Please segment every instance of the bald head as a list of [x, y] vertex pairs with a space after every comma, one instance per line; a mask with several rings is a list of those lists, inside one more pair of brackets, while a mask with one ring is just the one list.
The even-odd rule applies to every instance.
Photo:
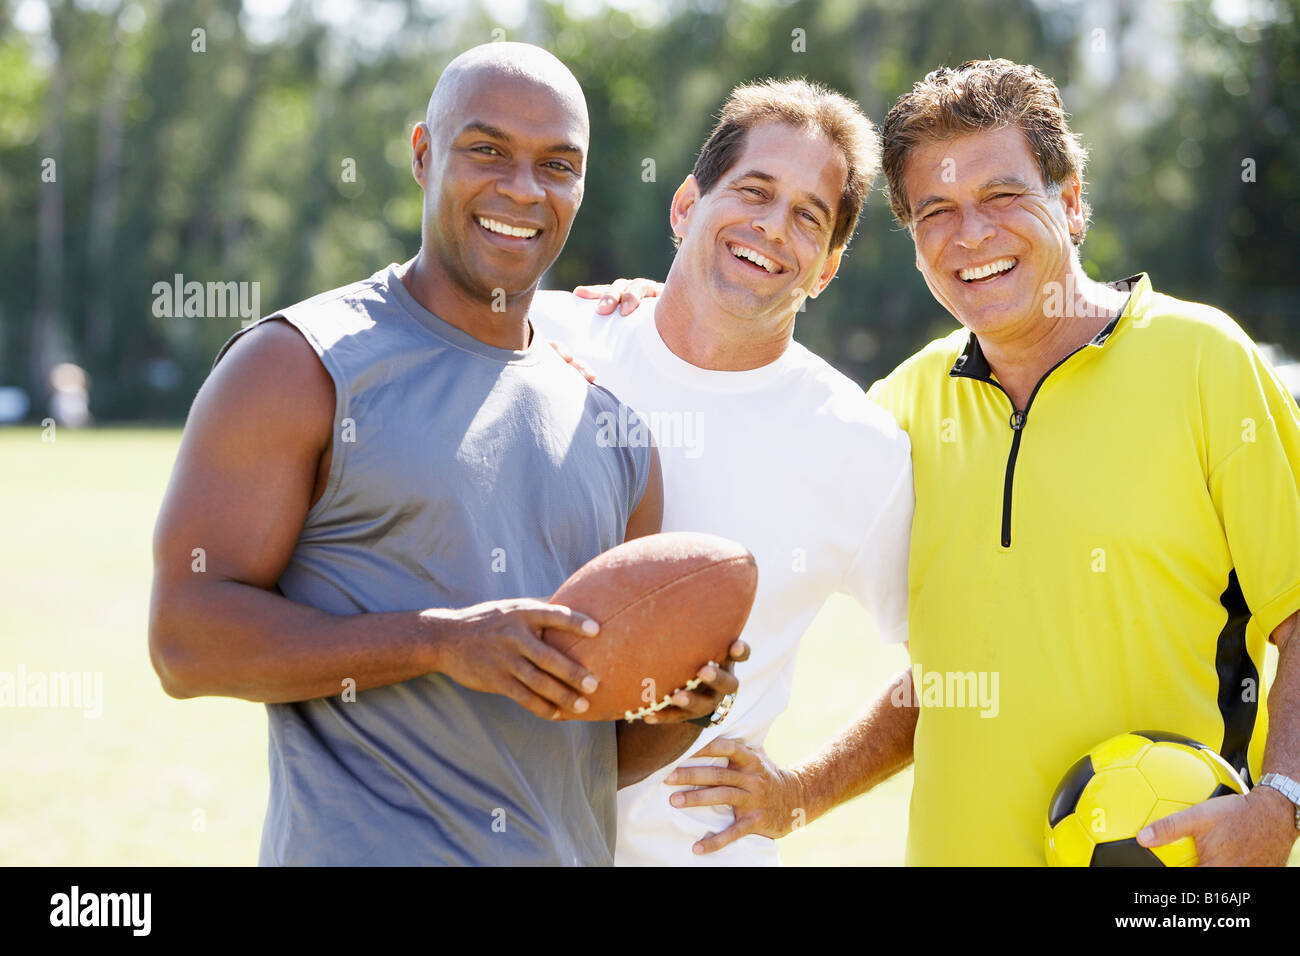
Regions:
[[454, 58], [441, 75], [430, 98], [426, 112], [426, 122], [432, 132], [445, 129], [447, 118], [457, 112], [469, 89], [481, 84], [498, 82], [504, 80], [533, 85], [547, 91], [579, 120], [583, 131], [590, 130], [585, 96], [577, 79], [561, 61], [545, 49], [529, 44], [514, 42], [490, 42], [470, 49]]
[[[475, 47], [455, 58], [444, 71], [430, 99], [425, 119], [412, 130], [412, 173], [424, 191], [421, 258], [437, 276], [429, 287], [456, 288], [471, 300], [495, 305], [498, 292], [505, 291], [508, 310], [516, 302], [521, 320], [541, 275], [558, 257], [582, 200], [590, 130], [585, 98], [576, 78], [558, 59], [536, 45], [498, 42]], [[439, 308], [456, 309], [456, 302], [443, 302]]]

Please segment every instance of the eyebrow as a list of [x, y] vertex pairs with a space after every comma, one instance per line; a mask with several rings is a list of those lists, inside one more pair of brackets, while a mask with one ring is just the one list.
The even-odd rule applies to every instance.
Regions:
[[[477, 132], [505, 143], [512, 143], [512, 137], [504, 131], [492, 125], [479, 121], [470, 121], [463, 126], [459, 135], [463, 135], [468, 132]], [[550, 145], [544, 152], [574, 155], [580, 157], [584, 154], [582, 149], [574, 144], [565, 142], [561, 142]]]
[[[1012, 186], [1027, 191], [1032, 188], [1029, 183], [1017, 176], [1002, 176], [987, 181], [978, 188], [977, 192], [982, 193], [992, 189], [1004, 186]], [[914, 219], [928, 207], [940, 202], [949, 201], [948, 197], [937, 195], [930, 195], [912, 206], [912, 215]]]
[[[811, 192], [804, 192], [803, 198], [818, 209], [827, 219], [831, 219], [833, 214], [829, 206], [822, 198]], [[775, 176], [757, 169], [752, 169], [734, 178], [733, 182], [750, 178], [756, 179], [768, 183], [773, 183], [777, 181]]]

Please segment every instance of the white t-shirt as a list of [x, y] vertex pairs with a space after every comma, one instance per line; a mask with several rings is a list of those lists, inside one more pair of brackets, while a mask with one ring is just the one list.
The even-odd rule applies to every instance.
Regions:
[[[745, 545], [758, 561], [758, 591], [743, 637], [751, 648], [751, 659], [735, 667], [740, 684], [733, 709], [718, 730], [705, 730], [682, 758], [618, 793], [617, 865], [778, 864], [776, 841], [752, 834], [715, 853], [697, 856], [690, 850], [695, 841], [732, 823], [731, 807], [673, 808], [664, 779], [676, 765], [725, 764], [726, 760], [689, 757], [716, 736], [729, 736], [758, 747], [790, 698], [799, 640], [832, 592], [846, 592], [870, 611], [885, 642], [907, 640], [907, 570], [913, 502], [909, 440], [888, 412], [871, 402], [860, 387], [795, 341], [772, 364], [746, 371], [706, 371], [679, 358], [663, 341], [654, 322], [655, 299], [646, 299], [630, 317], [596, 315], [595, 302], [559, 292], [538, 292], [529, 315], [538, 333], [565, 345], [595, 373], [597, 380], [645, 418], [658, 446], [664, 479], [664, 531], [687, 530], [719, 534]], [[609, 440], [637, 440], [627, 423], [609, 422]]]

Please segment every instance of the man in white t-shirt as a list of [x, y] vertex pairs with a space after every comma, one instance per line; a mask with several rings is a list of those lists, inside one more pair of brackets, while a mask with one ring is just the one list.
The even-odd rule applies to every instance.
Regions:
[[[855, 104], [838, 94], [804, 81], [766, 82], [733, 90], [693, 171], [673, 197], [670, 219], [679, 247], [660, 297], [647, 299], [626, 319], [598, 315], [593, 302], [563, 293], [537, 293], [529, 316], [539, 333], [559, 341], [649, 424], [660, 453], [665, 491], [664, 530], [706, 531], [735, 539], [753, 551], [759, 566], [758, 594], [743, 637], [752, 650], [748, 661], [735, 667], [741, 686], [725, 722], [706, 728], [679, 723], [681, 757], [619, 793], [617, 864], [776, 864], [778, 838], [820, 812], [804, 803], [799, 771], [775, 768], [760, 749], [770, 727], [789, 702], [799, 640], [831, 593], [846, 592], [871, 611], [883, 641], [906, 642], [907, 568], [913, 496], [909, 441], [889, 414], [867, 399], [862, 389], [791, 338], [802, 300], [817, 296], [833, 278], [879, 163], [879, 137]], [[776, 781], [786, 798], [778, 807], [750, 808], [747, 785]], [[642, 440], [628, 422], [610, 421], [598, 439], [612, 443]], [[680, 791], [664, 783], [699, 787]]]

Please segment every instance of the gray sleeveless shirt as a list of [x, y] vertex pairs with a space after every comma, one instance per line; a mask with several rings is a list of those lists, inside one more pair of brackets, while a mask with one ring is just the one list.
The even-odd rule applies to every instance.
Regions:
[[[288, 599], [336, 614], [461, 607], [492, 599], [549, 596], [580, 565], [623, 540], [627, 522], [647, 486], [649, 450], [600, 442], [597, 415], [619, 413], [620, 402], [567, 367], [539, 335], [524, 352], [489, 346], [429, 313], [408, 293], [394, 264], [362, 282], [324, 293], [261, 320], [286, 319], [308, 340], [334, 381], [336, 400], [332, 461], [325, 492], [310, 512], [278, 588]], [[506, 697], [469, 690], [439, 673], [393, 685], [296, 703], [267, 705], [270, 737], [270, 793], [259, 858], [263, 865], [610, 864], [615, 837], [616, 743], [613, 723], [553, 722], [537, 718]]]

